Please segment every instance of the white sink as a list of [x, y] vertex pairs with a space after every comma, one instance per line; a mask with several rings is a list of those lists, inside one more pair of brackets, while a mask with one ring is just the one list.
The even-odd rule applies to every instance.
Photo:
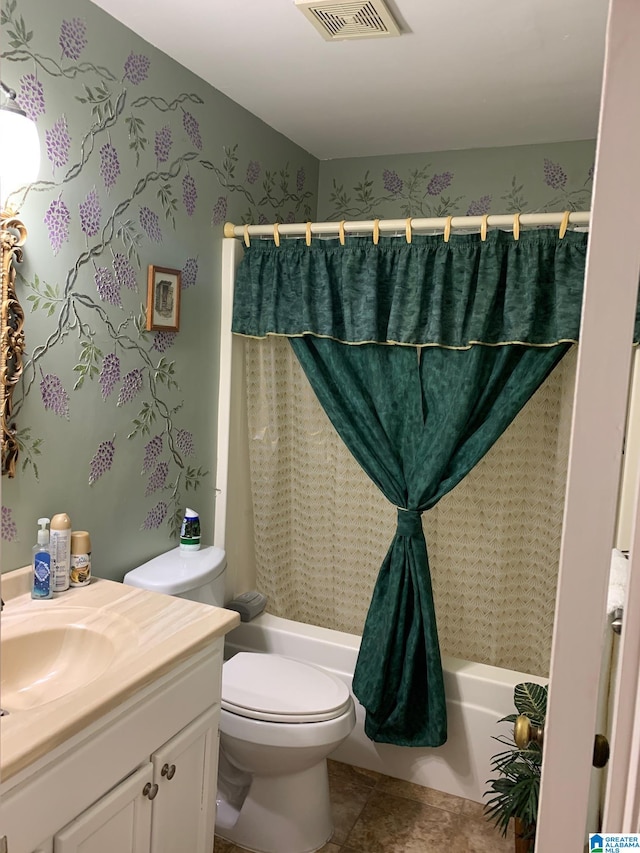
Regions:
[[38, 707], [55, 700], [95, 680], [116, 662], [122, 650], [137, 640], [135, 625], [125, 618], [93, 608], [69, 607], [44, 610], [35, 614], [32, 619], [14, 618], [5, 610], [2, 616], [0, 646], [0, 692], [3, 710], [10, 713]]

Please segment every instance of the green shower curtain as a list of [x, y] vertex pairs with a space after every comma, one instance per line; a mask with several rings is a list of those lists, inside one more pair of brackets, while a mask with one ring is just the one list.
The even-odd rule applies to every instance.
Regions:
[[483, 243], [478, 235], [453, 235], [447, 244], [441, 237], [415, 237], [410, 245], [400, 238], [382, 238], [377, 246], [365, 238], [350, 238], [344, 247], [337, 240], [283, 241], [279, 248], [269, 241], [252, 241], [237, 272], [234, 300], [233, 332], [246, 336], [286, 335], [324, 409], [359, 464], [397, 509], [397, 529], [378, 576], [364, 629], [354, 680], [354, 692], [366, 710], [366, 732], [373, 740], [408, 746], [439, 746], [446, 741], [446, 707], [426, 544], [421, 517], [480, 460], [578, 337], [587, 236], [569, 231], [561, 241], [554, 229], [522, 233], [519, 242], [503, 232], [491, 232]]

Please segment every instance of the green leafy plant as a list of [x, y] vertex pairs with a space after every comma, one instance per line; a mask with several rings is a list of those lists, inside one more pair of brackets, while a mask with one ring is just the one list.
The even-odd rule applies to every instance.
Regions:
[[[485, 815], [505, 836], [512, 818], [521, 823], [515, 831], [533, 843], [537, 818], [542, 758], [542, 748], [532, 741], [526, 749], [521, 749], [514, 743], [512, 730], [510, 737], [502, 735], [493, 738], [506, 748], [492, 757], [491, 765], [497, 776], [487, 781], [489, 787], [484, 796], [489, 798], [485, 805]], [[497, 722], [514, 724], [518, 715], [524, 715], [537, 727], [545, 724], [548, 687], [526, 681], [517, 685], [514, 690], [514, 704], [518, 713], [506, 716]]]

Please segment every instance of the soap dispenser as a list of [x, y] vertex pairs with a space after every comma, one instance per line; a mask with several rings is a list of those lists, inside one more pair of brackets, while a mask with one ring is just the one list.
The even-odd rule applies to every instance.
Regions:
[[37, 543], [33, 548], [32, 568], [33, 572], [31, 597], [38, 600], [49, 599], [53, 598], [53, 592], [51, 570], [51, 557], [49, 549], [49, 530], [47, 526], [50, 522], [50, 518], [39, 518], [38, 522], [39, 528], [37, 536]]

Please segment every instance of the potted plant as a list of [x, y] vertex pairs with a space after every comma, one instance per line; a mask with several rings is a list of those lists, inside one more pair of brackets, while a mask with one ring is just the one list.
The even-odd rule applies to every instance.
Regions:
[[[512, 728], [510, 736], [501, 735], [494, 738], [506, 748], [494, 755], [490, 763], [497, 776], [486, 783], [490, 786], [483, 796], [490, 797], [485, 805], [485, 815], [505, 836], [512, 818], [515, 822], [515, 853], [530, 853], [534, 847], [539, 795], [542, 758], [541, 747], [533, 741], [524, 749], [520, 749], [514, 741]], [[518, 715], [525, 715], [533, 726], [543, 727], [545, 723], [548, 687], [526, 681], [517, 685], [514, 690], [514, 703], [517, 713], [508, 715], [497, 722], [514, 724]]]

